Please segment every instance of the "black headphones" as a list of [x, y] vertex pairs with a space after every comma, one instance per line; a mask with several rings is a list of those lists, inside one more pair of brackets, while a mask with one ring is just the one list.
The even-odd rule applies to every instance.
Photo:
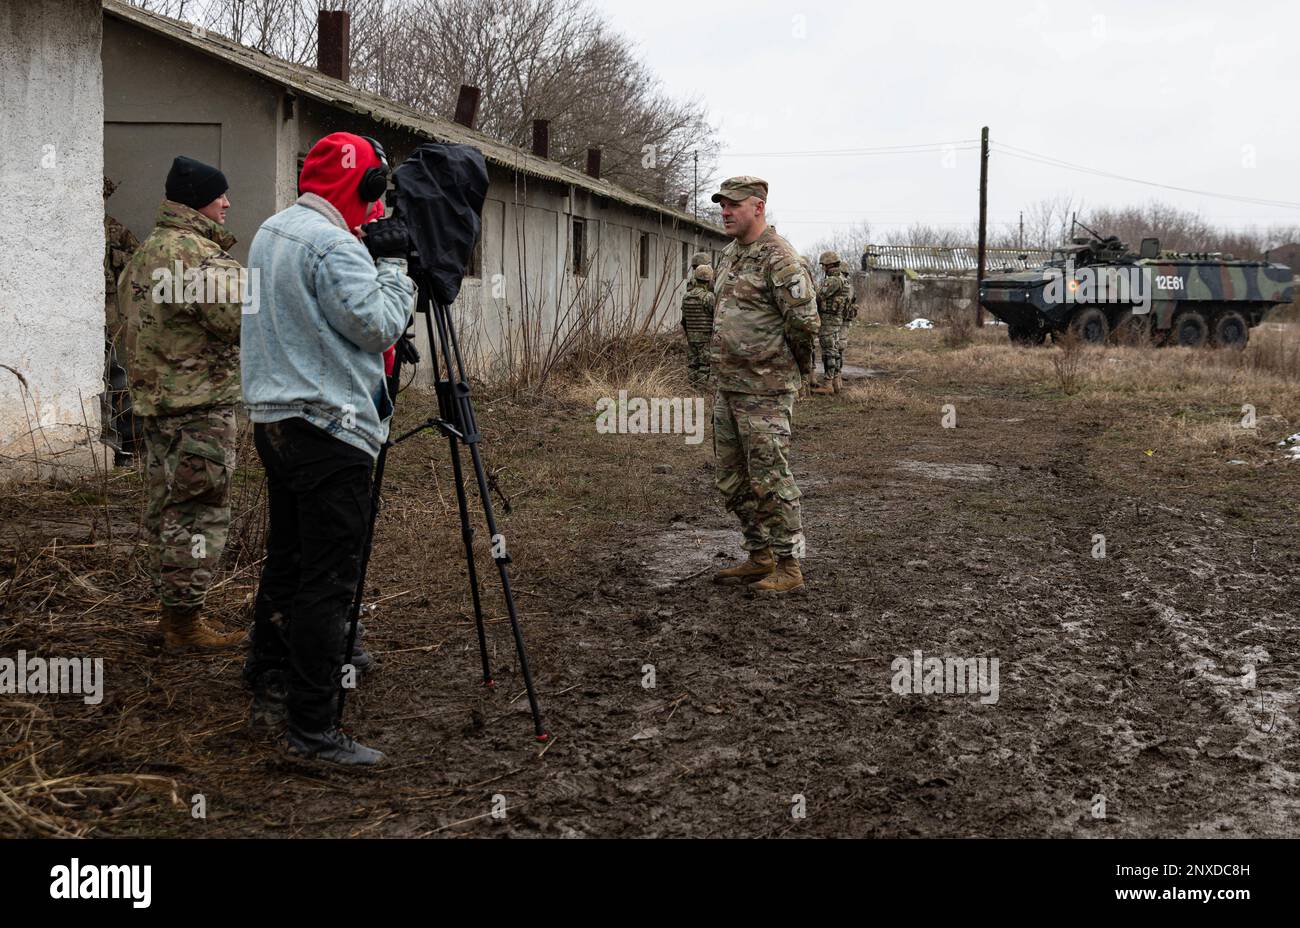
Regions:
[[370, 143], [375, 154], [381, 162], [381, 166], [367, 169], [364, 174], [357, 188], [360, 198], [367, 203], [376, 202], [381, 198], [387, 189], [389, 174], [389, 163], [383, 148], [379, 142], [373, 138], [365, 136], [360, 137]]

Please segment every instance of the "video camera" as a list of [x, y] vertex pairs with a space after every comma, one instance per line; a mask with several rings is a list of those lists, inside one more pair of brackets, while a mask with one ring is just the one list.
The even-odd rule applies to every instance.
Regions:
[[474, 146], [427, 143], [416, 148], [393, 172], [393, 216], [365, 225], [363, 240], [373, 256], [406, 258], [409, 276], [417, 280], [427, 276], [432, 298], [445, 307], [454, 302], [468, 270], [481, 229], [481, 213], [489, 181], [483, 154]]

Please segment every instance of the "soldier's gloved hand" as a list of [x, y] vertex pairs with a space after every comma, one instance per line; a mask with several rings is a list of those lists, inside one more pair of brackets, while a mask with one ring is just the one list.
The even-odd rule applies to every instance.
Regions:
[[404, 219], [395, 218], [377, 220], [361, 227], [362, 233], [361, 240], [373, 258], [387, 257], [396, 258], [406, 258], [410, 250], [410, 239]]

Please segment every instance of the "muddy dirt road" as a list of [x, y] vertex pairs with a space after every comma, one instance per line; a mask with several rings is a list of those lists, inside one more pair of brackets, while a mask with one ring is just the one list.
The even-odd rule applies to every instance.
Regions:
[[[736, 555], [738, 536], [712, 487], [710, 440], [691, 446], [679, 435], [594, 435], [590, 402], [484, 403], [479, 414], [514, 512], [504, 518], [530, 653], [553, 741], [544, 751], [534, 742], [493, 579], [482, 560], [499, 688], [487, 694], [475, 685], [476, 655], [443, 444], [431, 442], [396, 465], [370, 595], [381, 602], [366, 642], [382, 663], [349, 706], [350, 729], [391, 756], [390, 767], [371, 776], [324, 772], [286, 759], [268, 739], [248, 733], [236, 659], [163, 660], [152, 636], [146, 591], [130, 583], [85, 614], [63, 586], [42, 605], [19, 596], [0, 642], [6, 655], [21, 647], [61, 651], [113, 641], [105, 702], [94, 708], [52, 698], [9, 709], [10, 751], [41, 746], [45, 772], [155, 776], [98, 804], [75, 805], [59, 820], [103, 834], [693, 836], [1292, 836], [1300, 823], [1295, 527], [1300, 468], [1273, 450], [1276, 436], [1297, 430], [1279, 401], [1259, 396], [1259, 434], [1216, 442], [1198, 438], [1239, 417], [1240, 383], [1191, 383], [1186, 390], [1129, 390], [1122, 379], [1068, 397], [1050, 383], [1044, 361], [1022, 370], [1009, 348], [976, 344], [947, 367], [920, 332], [902, 344], [866, 332], [849, 359], [869, 371], [840, 396], [799, 401], [794, 454], [808, 540], [805, 592], [774, 600], [711, 584], [710, 572]], [[986, 693], [895, 693], [895, 658], [997, 659], [997, 689]], [[219, 593], [229, 617], [253, 585], [246, 570]], [[133, 503], [124, 488], [105, 505], [129, 525]], [[206, 819], [191, 816], [193, 795], [205, 797]], [[7, 560], [22, 561], [6, 537]]]

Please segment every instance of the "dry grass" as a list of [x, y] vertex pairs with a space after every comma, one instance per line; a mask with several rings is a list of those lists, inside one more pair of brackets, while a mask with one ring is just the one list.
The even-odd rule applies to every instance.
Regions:
[[1088, 374], [1090, 355], [1075, 332], [1069, 331], [1057, 342], [1057, 349], [1050, 357], [1058, 386], [1065, 395], [1072, 396], [1082, 389]]
[[941, 327], [941, 336], [944, 347], [950, 349], [964, 348], [973, 342], [975, 329], [974, 320], [970, 311], [948, 313]]

